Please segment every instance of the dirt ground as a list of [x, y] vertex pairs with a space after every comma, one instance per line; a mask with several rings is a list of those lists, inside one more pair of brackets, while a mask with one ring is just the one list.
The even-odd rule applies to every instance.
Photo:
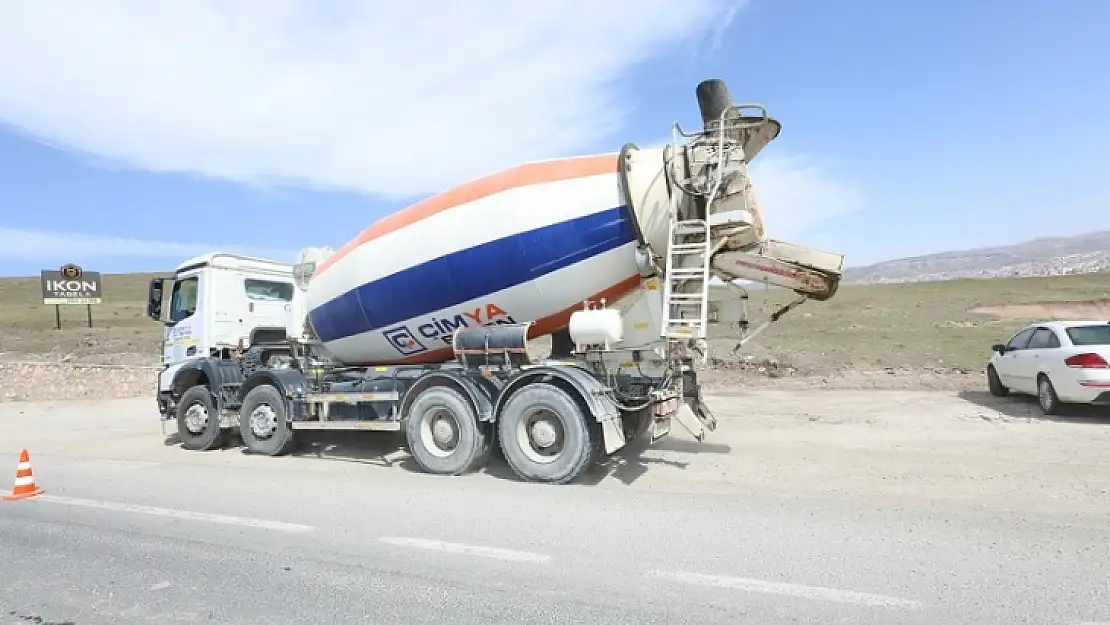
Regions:
[[[713, 492], [774, 493], [778, 496], [886, 497], [957, 503], [968, 506], [1049, 516], [1065, 522], [1094, 522], [1104, 526], [1110, 511], [1110, 411], [1078, 407], [1061, 417], [1044, 418], [1031, 398], [996, 399], [981, 391], [813, 391], [758, 389], [709, 399], [722, 424], [701, 444], [681, 435], [664, 439], [637, 459], [612, 469], [617, 480], [644, 470], [645, 488], [681, 488], [682, 480], [696, 478], [703, 489]], [[669, 471], [654, 471], [657, 463], [670, 464]]]
[[[1110, 413], [1078, 409], [1062, 417], [1043, 418], [1032, 401], [1020, 398], [994, 399], [981, 392], [755, 389], [706, 397], [719, 419], [718, 429], [698, 443], [677, 425], [670, 436], [649, 447], [642, 438], [592, 470], [582, 482], [593, 487], [699, 494], [774, 496], [780, 498], [854, 498], [896, 506], [952, 505], [1013, 515], [1016, 524], [1031, 517], [1104, 528], [1110, 512]], [[94, 459], [229, 466], [244, 464], [323, 473], [352, 471], [352, 463], [365, 465], [368, 470], [417, 470], [407, 458], [402, 435], [379, 433], [306, 433], [290, 458], [258, 458], [233, 449], [212, 453], [189, 452], [179, 447], [174, 434], [162, 435], [153, 403], [141, 398], [101, 401], [0, 403], [0, 439], [38, 454]], [[475, 479], [513, 479], [503, 461], [495, 458]], [[712, 509], [714, 499], [701, 497], [698, 504]]]
[[1101, 299], [1082, 301], [1048, 301], [985, 307], [973, 309], [975, 313], [989, 314], [1009, 318], [1026, 319], [1049, 318], [1077, 320], [1110, 319], [1110, 299]]

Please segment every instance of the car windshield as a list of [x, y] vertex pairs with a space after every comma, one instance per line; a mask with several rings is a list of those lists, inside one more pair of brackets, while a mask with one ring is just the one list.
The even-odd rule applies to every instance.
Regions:
[[1102, 345], [1110, 345], [1110, 324], [1101, 324], [1099, 325], [1077, 326], [1068, 328], [1066, 331], [1071, 342], [1077, 346]]

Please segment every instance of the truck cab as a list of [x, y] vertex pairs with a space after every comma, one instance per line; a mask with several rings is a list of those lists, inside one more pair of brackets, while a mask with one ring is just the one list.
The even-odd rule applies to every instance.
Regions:
[[216, 251], [182, 263], [169, 278], [152, 278], [148, 293], [147, 316], [165, 325], [161, 362], [163, 367], [158, 376], [158, 403], [164, 419], [172, 418], [172, 387], [176, 376], [185, 364], [194, 360], [216, 356], [250, 345], [285, 340], [287, 317], [297, 290], [294, 282], [292, 264]]

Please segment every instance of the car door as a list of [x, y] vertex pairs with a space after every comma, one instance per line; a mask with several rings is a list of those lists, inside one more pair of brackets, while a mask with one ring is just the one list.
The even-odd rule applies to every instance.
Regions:
[[993, 364], [1003, 386], [1014, 390], [1027, 392], [1022, 385], [1020, 366], [1018, 360], [1021, 351], [1025, 349], [1035, 329], [1031, 327], [1018, 332], [1007, 344], [1005, 352], [999, 355]]
[[1023, 389], [1032, 389], [1028, 392], [1036, 392], [1037, 378], [1039, 373], [1046, 370], [1050, 364], [1048, 356], [1053, 349], [1059, 346], [1059, 342], [1052, 330], [1046, 327], [1037, 327], [1032, 334], [1026, 348], [1016, 353], [1015, 364], [1021, 384]]

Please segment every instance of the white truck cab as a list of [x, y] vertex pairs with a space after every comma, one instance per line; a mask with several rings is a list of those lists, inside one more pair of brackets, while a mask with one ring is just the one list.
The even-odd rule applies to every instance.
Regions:
[[171, 278], [153, 278], [149, 284], [147, 316], [166, 325], [161, 359], [163, 367], [159, 374], [158, 389], [159, 406], [164, 419], [173, 418], [169, 411], [171, 387], [175, 376], [184, 363], [254, 344], [285, 340], [287, 318], [297, 291], [294, 281], [293, 264], [228, 253], [214, 252], [191, 259], [178, 266]]

